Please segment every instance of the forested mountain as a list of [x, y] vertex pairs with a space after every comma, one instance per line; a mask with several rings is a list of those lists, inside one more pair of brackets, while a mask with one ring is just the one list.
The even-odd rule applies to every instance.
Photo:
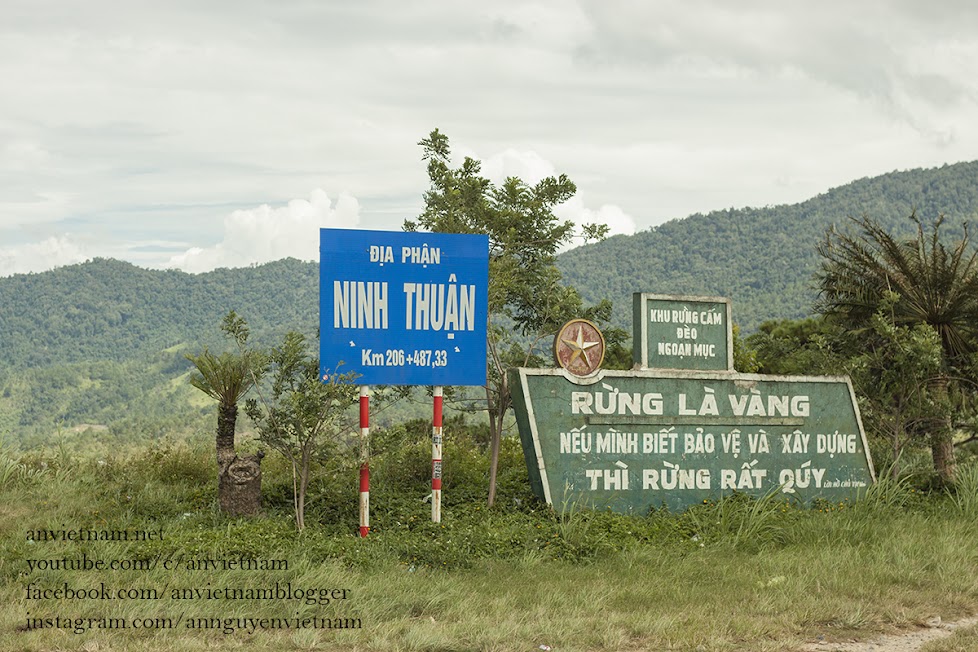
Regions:
[[87, 436], [109, 444], [131, 436], [156, 437], [168, 429], [202, 428], [214, 406], [188, 384], [186, 376], [192, 366], [183, 356], [207, 346], [218, 352], [233, 348], [220, 331], [221, 318], [232, 308], [248, 321], [256, 344], [275, 344], [283, 333], [293, 328], [314, 337], [318, 326], [318, 265], [287, 259], [255, 267], [219, 270], [194, 276], [183, 272], [146, 270], [118, 260], [98, 259], [38, 274], [18, 275], [0, 280], [0, 435], [10, 431], [22, 445], [50, 442], [54, 431], [69, 432], [80, 424], [112, 425], [112, 429], [93, 429]]
[[297, 327], [313, 336], [318, 322], [318, 269], [315, 264], [286, 259], [255, 267], [217, 270], [197, 275], [171, 270], [148, 270], [112, 259], [99, 259], [38, 274], [19, 275], [0, 280], [0, 360], [6, 365], [37, 367], [95, 360], [125, 361], [140, 356], [153, 355], [182, 344], [214, 344], [220, 341], [219, 325], [223, 316], [232, 308], [247, 319], [256, 335], [265, 336]]
[[[169, 427], [199, 427], [213, 406], [185, 380], [191, 365], [182, 356], [208, 346], [217, 352], [231, 348], [218, 329], [223, 316], [232, 308], [249, 321], [255, 342], [269, 346], [292, 328], [315, 338], [318, 323], [318, 265], [289, 259], [247, 268], [221, 269], [199, 275], [144, 269], [116, 260], [98, 259], [42, 273], [0, 278], [0, 436], [11, 432], [19, 442], [49, 441], [53, 431], [88, 423], [112, 426], [93, 432], [107, 441], [134, 435], [157, 436]], [[562, 254], [558, 261], [567, 283], [577, 286], [587, 301], [612, 298], [619, 324], [630, 330], [632, 292], [730, 296], [735, 320], [748, 332], [767, 319], [808, 316], [814, 296], [810, 282], [819, 262], [815, 247], [831, 225], [850, 229], [847, 216], [870, 215], [898, 233], [916, 228], [908, 217], [914, 209], [926, 222], [943, 213], [951, 221], [946, 236], [959, 237], [962, 221], [978, 215], [978, 162], [888, 174], [854, 182], [795, 205], [720, 211], [675, 220], [632, 236], [619, 236]]]
[[726, 296], [732, 299], [734, 320], [749, 332], [768, 319], [802, 317], [810, 314], [813, 299], [812, 278], [818, 267], [816, 244], [824, 239], [827, 228], [851, 229], [848, 217], [871, 216], [896, 233], [907, 233], [917, 227], [907, 218], [914, 210], [926, 223], [943, 213], [948, 219], [947, 237], [960, 237], [962, 221], [978, 216], [978, 161], [895, 173], [853, 182], [796, 205], [717, 211], [674, 220], [632, 236], [616, 236], [599, 243], [572, 250], [560, 256], [559, 265], [567, 283], [576, 286], [589, 302], [609, 297], [615, 304], [616, 320], [630, 329], [632, 292]]

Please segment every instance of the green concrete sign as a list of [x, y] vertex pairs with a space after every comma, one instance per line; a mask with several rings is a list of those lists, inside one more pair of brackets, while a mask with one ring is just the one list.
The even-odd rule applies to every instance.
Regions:
[[[511, 383], [521, 439], [535, 495], [557, 507], [570, 504], [642, 514], [663, 506], [676, 510], [737, 491], [755, 496], [776, 492], [808, 505], [818, 497], [834, 503], [853, 498], [874, 481], [874, 473], [851, 384], [846, 377], [793, 377], [698, 371], [600, 371], [582, 378], [562, 369], [522, 369], [512, 371]], [[716, 309], [723, 323], [704, 325], [729, 327], [729, 312]], [[678, 322], [668, 321], [674, 331]]]
[[636, 292], [633, 296], [633, 358], [638, 367], [644, 369], [681, 369], [723, 371], [733, 371], [731, 309], [729, 299], [714, 297], [694, 297], [679, 295], [661, 295]]

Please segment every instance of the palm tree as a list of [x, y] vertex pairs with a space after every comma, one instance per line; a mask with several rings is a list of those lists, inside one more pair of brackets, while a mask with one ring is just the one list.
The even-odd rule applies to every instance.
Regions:
[[927, 325], [939, 335], [943, 354], [939, 373], [927, 384], [935, 404], [943, 407], [940, 422], [929, 435], [935, 469], [944, 482], [953, 481], [955, 471], [950, 406], [947, 390], [957, 368], [964, 368], [978, 341], [978, 252], [970, 248], [967, 227], [960, 241], [947, 248], [939, 237], [943, 216], [934, 221], [929, 236], [915, 213], [910, 217], [917, 225], [917, 236], [903, 240], [897, 240], [876, 222], [866, 217], [853, 221], [862, 229], [859, 235], [841, 234], [832, 229], [817, 249], [823, 259], [817, 281], [819, 293], [816, 310], [837, 319], [842, 325], [858, 333], [870, 333], [873, 318], [884, 305], [895, 326]]
[[235, 428], [238, 409], [237, 403], [254, 384], [255, 376], [252, 372], [252, 359], [248, 353], [237, 355], [226, 352], [217, 357], [205, 348], [201, 354], [184, 356], [196, 366], [197, 372], [191, 375], [190, 383], [210, 397], [218, 401], [218, 421], [216, 435], [216, 454], [218, 470], [218, 496], [221, 509], [235, 515], [256, 513], [260, 504], [260, 463], [263, 453], [254, 456], [238, 457], [235, 448]]

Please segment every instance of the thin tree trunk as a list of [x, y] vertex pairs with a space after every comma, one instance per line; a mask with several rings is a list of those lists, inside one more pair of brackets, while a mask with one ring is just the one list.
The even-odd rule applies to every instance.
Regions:
[[219, 405], [218, 422], [216, 436], [216, 452], [219, 476], [224, 474], [235, 457], [235, 449], [234, 445], [236, 420], [238, 409], [236, 404], [230, 405]]
[[493, 506], [495, 500], [499, 455], [501, 444], [502, 418], [497, 416], [494, 412], [490, 412], [490, 433], [491, 437], [489, 491], [487, 503], [489, 507]]
[[216, 436], [216, 456], [218, 475], [218, 498], [221, 509], [226, 512], [230, 512], [232, 503], [233, 484], [229, 481], [228, 470], [235, 459], [234, 434], [238, 409], [236, 404], [228, 405], [220, 404], [218, 411], [218, 422]]
[[934, 403], [941, 407], [944, 411], [931, 435], [931, 448], [934, 467], [942, 483], [948, 485], [953, 484], [956, 473], [956, 465], [954, 455], [952, 420], [948, 408], [948, 377], [943, 374], [930, 381], [930, 387], [934, 394]]
[[304, 529], [304, 510], [307, 490], [309, 482], [310, 468], [310, 452], [304, 449], [301, 455], [299, 474], [299, 482], [298, 495], [296, 505], [297, 528], [300, 530]]
[[935, 470], [943, 484], [949, 485], [954, 482], [956, 474], [956, 465], [954, 454], [953, 438], [949, 419], [946, 423], [941, 423], [938, 430], [934, 432], [931, 438], [931, 447]]

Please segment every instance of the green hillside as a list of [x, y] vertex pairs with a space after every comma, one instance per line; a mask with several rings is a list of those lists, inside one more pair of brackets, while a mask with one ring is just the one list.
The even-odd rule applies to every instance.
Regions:
[[717, 211], [674, 220], [631, 236], [616, 236], [599, 243], [572, 250], [560, 256], [559, 264], [567, 283], [576, 286], [588, 302], [608, 298], [615, 302], [616, 318], [623, 326], [630, 327], [631, 294], [637, 292], [726, 296], [733, 300], [734, 319], [748, 332], [763, 322], [775, 318], [799, 318], [810, 314], [813, 298], [812, 277], [819, 265], [815, 246], [833, 224], [842, 229], [849, 229], [847, 217], [872, 216], [894, 232], [910, 232], [915, 226], [907, 219], [913, 210], [926, 221], [942, 213], [949, 219], [948, 237], [960, 236], [962, 221], [978, 216], [978, 161], [895, 173], [849, 183], [796, 205]]
[[124, 361], [182, 346], [220, 343], [219, 323], [228, 310], [235, 309], [247, 317], [256, 335], [269, 336], [295, 327], [313, 333], [318, 321], [318, 265], [287, 259], [249, 268], [217, 270], [197, 275], [171, 270], [163, 271], [143, 269], [118, 260], [98, 259], [38, 274], [18, 275], [0, 280], [0, 359], [5, 365], [38, 367], [96, 360]]
[[[318, 323], [318, 265], [287, 259], [249, 268], [223, 269], [197, 275], [176, 271], [149, 270], [107, 258], [41, 273], [0, 278], [0, 435], [26, 445], [52, 441], [55, 432], [80, 433], [109, 445], [135, 437], [157, 437], [166, 431], [208, 429], [214, 408], [185, 382], [191, 365], [182, 356], [207, 346], [218, 351], [230, 347], [218, 329], [223, 316], [232, 308], [248, 320], [256, 344], [270, 345], [291, 328], [315, 336]], [[578, 287], [588, 302], [612, 298], [620, 325], [630, 328], [632, 292], [723, 295], [733, 299], [735, 320], [750, 331], [767, 319], [808, 316], [812, 301], [811, 278], [818, 265], [815, 245], [833, 223], [847, 229], [847, 216], [871, 215], [898, 232], [914, 227], [907, 217], [914, 208], [925, 220], [944, 212], [951, 220], [948, 236], [960, 234], [961, 222], [978, 214], [978, 162], [888, 174], [847, 184], [797, 205], [722, 211], [675, 220], [633, 236], [619, 236], [562, 254], [558, 260], [567, 282]], [[86, 431], [83, 424], [99, 426]]]
[[255, 267], [217, 270], [200, 275], [143, 269], [121, 261], [100, 259], [48, 272], [0, 278], [0, 433], [25, 447], [52, 441], [59, 431], [64, 438], [83, 437], [87, 443], [109, 446], [139, 438], [156, 438], [169, 431], [184, 432], [211, 428], [213, 404], [189, 386], [186, 378], [191, 366], [183, 355], [207, 346], [220, 351], [230, 347], [218, 328], [223, 317], [232, 308], [249, 320], [256, 343], [270, 345], [291, 328], [315, 335], [318, 322], [318, 265], [287, 259]]

